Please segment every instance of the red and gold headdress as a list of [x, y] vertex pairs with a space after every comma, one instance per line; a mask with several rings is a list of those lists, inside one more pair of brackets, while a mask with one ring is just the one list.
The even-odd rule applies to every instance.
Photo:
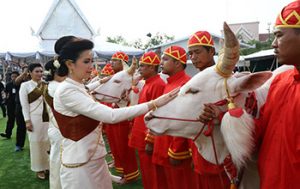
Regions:
[[187, 57], [186, 52], [183, 47], [177, 46], [171, 46], [167, 48], [164, 52], [164, 54], [165, 54], [172, 57], [173, 58], [180, 61], [182, 64], [186, 64], [187, 60]]
[[283, 8], [281, 12], [278, 16], [276, 20], [275, 27], [278, 28], [300, 28], [300, 1], [298, 0], [289, 4]]
[[195, 33], [189, 38], [188, 43], [188, 47], [195, 46], [208, 46], [212, 47], [214, 46], [214, 42], [212, 38], [212, 37], [209, 32], [205, 31], [199, 31]]
[[160, 59], [157, 54], [151, 51], [150, 52], [144, 53], [142, 57], [141, 57], [139, 62], [140, 64], [155, 65], [159, 65], [160, 63]]
[[101, 75], [106, 76], [110, 76], [114, 74], [114, 72], [112, 68], [111, 63], [110, 65], [109, 63], [105, 65], [101, 71]]
[[117, 52], [114, 54], [113, 54], [111, 59], [114, 60], [121, 60], [126, 62], [126, 64], [129, 60], [129, 58], [127, 54], [123, 52], [119, 51]]

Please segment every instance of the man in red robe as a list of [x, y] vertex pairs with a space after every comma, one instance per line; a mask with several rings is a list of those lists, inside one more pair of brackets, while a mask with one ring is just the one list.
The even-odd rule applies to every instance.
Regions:
[[[131, 130], [132, 122], [130, 121], [124, 121], [119, 123], [110, 125], [106, 128], [106, 132], [111, 150], [112, 154], [114, 158], [116, 172], [120, 174], [124, 178], [124, 182], [128, 183], [129, 182], [138, 179], [139, 174], [137, 162], [135, 153], [134, 149], [128, 146], [129, 134]], [[126, 65], [125, 65], [128, 60], [128, 56], [123, 52], [117, 52], [111, 57], [113, 71], [116, 73], [123, 70]], [[112, 104], [112, 108], [118, 108], [117, 104]]]
[[[256, 121], [256, 130], [255, 134], [258, 152], [258, 165], [260, 180], [260, 189], [298, 189], [300, 180], [300, 92], [300, 5], [300, 1], [297, 0], [284, 7], [277, 18], [274, 32], [275, 38], [272, 44], [276, 58], [280, 64], [291, 65], [295, 65], [294, 69], [286, 71], [276, 76], [271, 83], [267, 98], [265, 103], [261, 109], [259, 117]], [[218, 115], [210, 115], [205, 118], [206, 121]], [[210, 114], [207, 110], [203, 110], [207, 113]]]
[[[217, 188], [230, 188], [230, 183], [229, 178], [228, 178], [222, 165], [216, 165], [209, 162], [204, 159], [198, 151], [198, 149], [195, 144], [191, 141], [192, 156], [193, 160], [194, 170], [197, 174], [197, 182], [198, 188], [204, 189]], [[214, 57], [215, 53], [214, 42], [212, 37], [210, 33], [206, 31], [198, 31], [192, 35], [189, 39], [188, 44], [188, 54], [194, 66], [200, 71], [202, 71], [211, 66], [215, 65]]]
[[[172, 189], [176, 189], [195, 188], [195, 174], [192, 169], [191, 165], [192, 161], [189, 149], [189, 144], [188, 139], [183, 138], [179, 137], [165, 136], [156, 136], [155, 139], [153, 155], [153, 161], [157, 166], [157, 176], [160, 183], [160, 188], [166, 189], [167, 188]], [[164, 94], [172, 90], [185, 84], [190, 78], [185, 72], [187, 58], [185, 50], [181, 47], [177, 46], [171, 46], [165, 50], [163, 55], [162, 60], [163, 73], [169, 75], [169, 78], [167, 78], [167, 84], [164, 91]]]
[[[144, 189], [153, 189], [157, 188], [157, 186], [155, 166], [152, 162], [152, 155], [151, 151], [154, 141], [154, 136], [150, 135], [145, 125], [144, 119], [144, 115], [135, 118], [129, 142], [129, 146], [134, 148], [138, 150], [138, 155], [140, 162], [140, 167], [142, 176], [142, 180]], [[139, 95], [139, 99], [138, 104], [146, 102], [153, 100], [162, 95], [166, 84], [164, 82], [160, 77], [158, 73], [159, 66], [160, 62], [158, 55], [153, 52], [146, 52], [140, 59], [139, 65], [140, 63], [139, 71], [145, 82], [144, 86]], [[145, 149], [147, 144], [148, 147], [147, 152]]]
[[270, 87], [266, 102], [261, 110], [260, 116], [257, 122], [257, 134], [259, 145], [259, 154], [258, 163], [260, 179], [260, 185], [261, 189], [268, 189], [272, 188], [283, 189], [294, 189], [299, 188], [300, 178], [300, 72], [300, 1], [297, 0], [284, 7], [277, 18], [274, 32], [275, 38], [272, 44], [276, 58], [280, 64], [292, 65], [296, 66], [293, 70], [289, 70], [282, 73], [275, 77]]

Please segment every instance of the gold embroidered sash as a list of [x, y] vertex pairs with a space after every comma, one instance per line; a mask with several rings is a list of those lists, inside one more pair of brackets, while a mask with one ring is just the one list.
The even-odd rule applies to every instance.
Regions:
[[[45, 83], [41, 82], [37, 85], [37, 87], [33, 88], [35, 89], [31, 91], [28, 95], [28, 100], [29, 104], [33, 103], [34, 102], [42, 96], [43, 94], [44, 89], [47, 85]], [[42, 118], [43, 122], [49, 122], [49, 118], [45, 102], [43, 99], [43, 109]]]

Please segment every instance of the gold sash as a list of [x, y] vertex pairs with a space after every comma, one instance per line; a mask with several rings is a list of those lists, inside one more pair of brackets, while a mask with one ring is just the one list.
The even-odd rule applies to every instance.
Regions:
[[[28, 101], [30, 105], [31, 103], [36, 101], [38, 99], [43, 95], [43, 92], [46, 86], [47, 89], [47, 85], [45, 83], [41, 82], [37, 85], [37, 87], [33, 88], [35, 89], [31, 91], [28, 95]], [[43, 122], [49, 122], [49, 118], [45, 102], [43, 99], [43, 109], [42, 118]]]

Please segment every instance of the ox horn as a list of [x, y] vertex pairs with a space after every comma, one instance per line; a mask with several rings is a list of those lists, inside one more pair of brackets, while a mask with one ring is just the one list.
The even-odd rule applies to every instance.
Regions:
[[135, 56], [132, 58], [132, 63], [128, 70], [127, 71], [129, 75], [133, 75], [134, 74], [137, 67], [137, 60]]
[[222, 50], [220, 50], [219, 55], [218, 63], [217, 64], [216, 69], [218, 73], [219, 74], [224, 77], [228, 77], [231, 76], [232, 72], [234, 69], [239, 59], [239, 43], [235, 35], [229, 27], [225, 21], [223, 26], [224, 34], [224, 45]]

